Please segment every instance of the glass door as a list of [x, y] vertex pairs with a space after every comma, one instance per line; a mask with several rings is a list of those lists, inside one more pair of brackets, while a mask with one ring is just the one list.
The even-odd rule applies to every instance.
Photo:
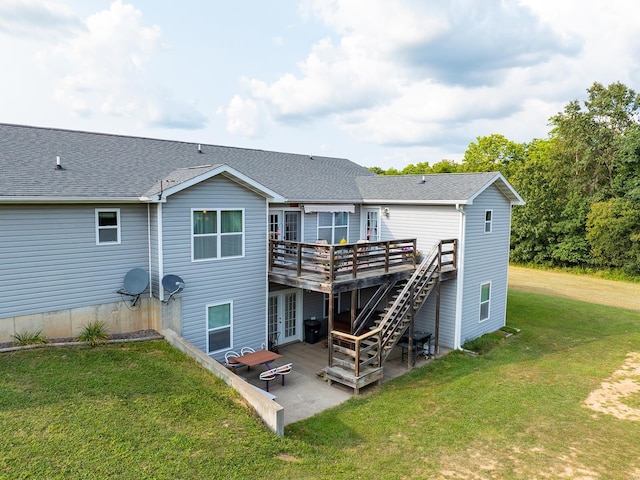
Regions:
[[379, 208], [364, 208], [363, 211], [363, 239], [374, 242], [380, 240]]
[[291, 290], [269, 294], [268, 303], [268, 330], [270, 342], [276, 339], [276, 344], [283, 344], [301, 340], [301, 333], [300, 324], [301, 310], [300, 291], [296, 290]]
[[296, 242], [301, 241], [301, 211], [283, 211], [273, 210], [269, 212], [269, 235], [271, 240], [282, 240]]

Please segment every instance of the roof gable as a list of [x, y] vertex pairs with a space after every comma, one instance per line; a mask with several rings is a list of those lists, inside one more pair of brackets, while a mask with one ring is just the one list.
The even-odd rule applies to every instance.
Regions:
[[508, 198], [512, 205], [520, 205], [525, 203], [504, 177], [499, 172], [480, 172], [478, 173], [456, 173], [440, 174], [367, 177], [359, 178], [358, 183], [364, 203], [429, 204], [433, 205], [442, 204], [471, 204], [475, 198], [492, 184], [496, 184], [502, 193]]
[[192, 186], [216, 176], [221, 175], [267, 198], [272, 201], [281, 202], [285, 202], [284, 198], [265, 186], [226, 165], [204, 165], [194, 167], [180, 168], [173, 171], [165, 178], [159, 181], [141, 197], [141, 200], [148, 200], [154, 202], [165, 202], [167, 197], [184, 190]]

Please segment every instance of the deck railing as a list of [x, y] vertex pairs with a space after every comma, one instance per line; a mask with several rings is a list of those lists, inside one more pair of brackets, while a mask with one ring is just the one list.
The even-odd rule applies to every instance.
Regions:
[[416, 239], [402, 239], [396, 240], [334, 245], [271, 240], [269, 244], [270, 253], [269, 262], [269, 271], [272, 272], [276, 269], [288, 271], [297, 277], [319, 275], [330, 280], [356, 278], [366, 272], [377, 271], [388, 272], [395, 267], [406, 266], [416, 266], [416, 262], [420, 261], [416, 246]]

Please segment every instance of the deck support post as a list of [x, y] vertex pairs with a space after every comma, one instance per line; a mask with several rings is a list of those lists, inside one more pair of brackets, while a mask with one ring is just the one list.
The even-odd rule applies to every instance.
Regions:
[[331, 367], [333, 366], [333, 355], [334, 351], [333, 344], [333, 337], [332, 332], [334, 329], [334, 295], [332, 291], [328, 295], [328, 356], [329, 354], [328, 362], [328, 366]]

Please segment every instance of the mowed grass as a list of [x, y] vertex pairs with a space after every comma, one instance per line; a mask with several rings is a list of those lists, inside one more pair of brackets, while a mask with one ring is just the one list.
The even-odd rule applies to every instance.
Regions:
[[[509, 293], [508, 324], [523, 330], [478, 358], [455, 352], [319, 415], [287, 427], [284, 440], [273, 436], [225, 385], [162, 342], [90, 348], [41, 349], [0, 355], [0, 478], [326, 478], [337, 479], [474, 478], [592, 478], [613, 479], [640, 478], [640, 423], [594, 412], [583, 405], [587, 395], [623, 366], [629, 352], [640, 352], [640, 313], [523, 292]], [[623, 400], [631, 409], [640, 407], [640, 393], [634, 392]]]

